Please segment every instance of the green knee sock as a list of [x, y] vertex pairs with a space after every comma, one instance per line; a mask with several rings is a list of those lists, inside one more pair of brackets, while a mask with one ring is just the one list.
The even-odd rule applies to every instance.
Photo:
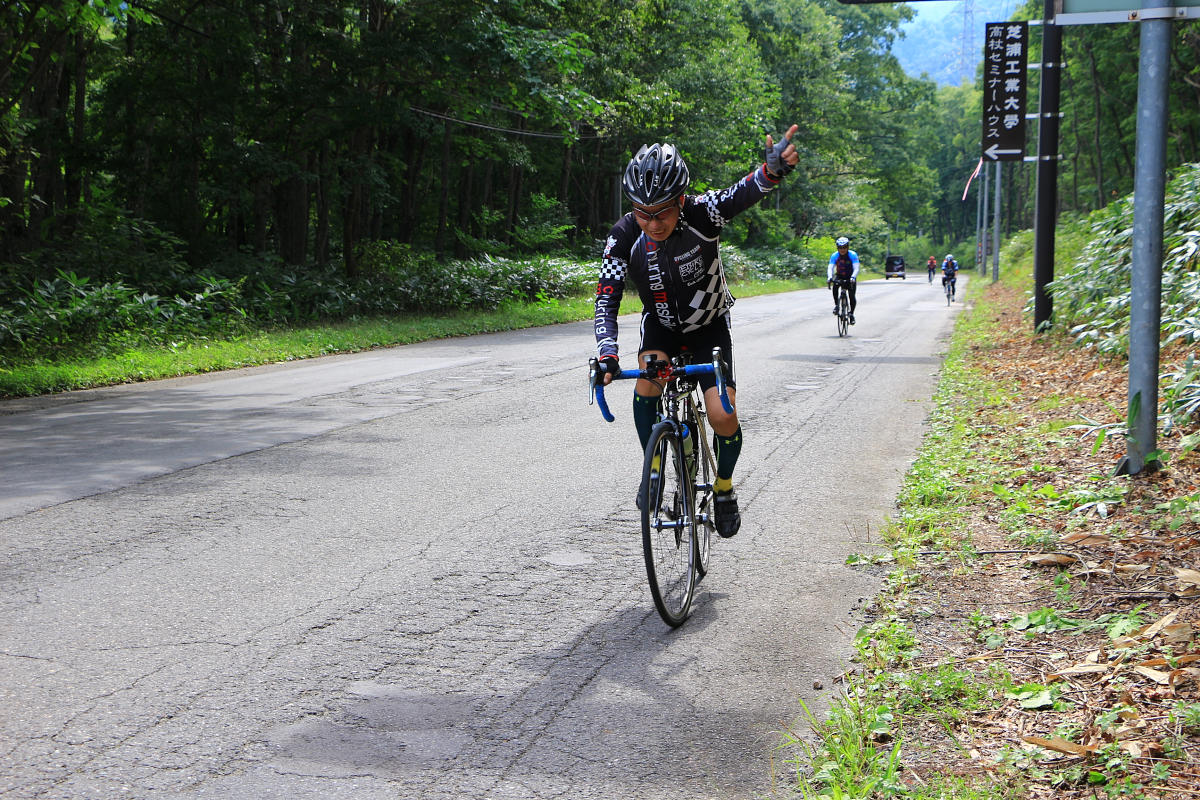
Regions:
[[643, 452], [648, 444], [653, 427], [658, 422], [660, 397], [646, 397], [635, 392], [633, 396], [633, 414], [635, 426], [641, 443]]
[[713, 440], [717, 463], [717, 481], [715, 487], [718, 491], [727, 490], [732, 486], [731, 480], [742, 446], [742, 434], [740, 426], [731, 436], [725, 437], [714, 433]]

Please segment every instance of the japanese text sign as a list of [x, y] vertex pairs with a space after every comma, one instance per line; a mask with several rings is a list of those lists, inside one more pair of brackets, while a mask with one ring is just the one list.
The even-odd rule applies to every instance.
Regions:
[[982, 154], [984, 159], [993, 161], [1022, 160], [1025, 152], [1025, 132], [1028, 25], [1025, 21], [1016, 22], [986, 23], [985, 30], [983, 69], [983, 105]]

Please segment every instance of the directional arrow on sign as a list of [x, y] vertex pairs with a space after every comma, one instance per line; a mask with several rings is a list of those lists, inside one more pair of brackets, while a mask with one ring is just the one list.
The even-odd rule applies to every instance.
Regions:
[[1000, 149], [998, 144], [994, 143], [984, 151], [984, 156], [991, 160], [999, 160], [1001, 155], [1021, 155], [1024, 149]]

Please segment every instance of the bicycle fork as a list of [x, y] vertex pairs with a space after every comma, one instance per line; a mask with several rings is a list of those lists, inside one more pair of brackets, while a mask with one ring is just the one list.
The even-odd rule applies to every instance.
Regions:
[[685, 446], [685, 461], [695, 501], [693, 506], [696, 510], [696, 522], [711, 527], [715, 525], [710, 506], [713, 487], [710, 479], [715, 479], [715, 475], [709, 475], [710, 482], [698, 482], [701, 460], [708, 464], [716, 462], [711, 456], [711, 451], [705, 428], [698, 415], [704, 412], [700, 409], [690, 425], [685, 421], [684, 428], [695, 442], [690, 449]]

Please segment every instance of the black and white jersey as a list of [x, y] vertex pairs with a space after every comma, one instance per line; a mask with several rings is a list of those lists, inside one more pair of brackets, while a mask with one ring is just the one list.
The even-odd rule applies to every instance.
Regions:
[[696, 196], [687, 196], [678, 222], [672, 234], [663, 242], [655, 242], [642, 232], [632, 212], [625, 214], [610, 231], [603, 254], [595, 303], [595, 334], [599, 356], [617, 355], [617, 317], [627, 278], [636, 285], [645, 313], [651, 315], [667, 330], [689, 333], [704, 327], [727, 314], [734, 301], [728, 290], [719, 251], [721, 229], [735, 216], [758, 202], [779, 184], [766, 174], [765, 167], [760, 167], [729, 188]]

